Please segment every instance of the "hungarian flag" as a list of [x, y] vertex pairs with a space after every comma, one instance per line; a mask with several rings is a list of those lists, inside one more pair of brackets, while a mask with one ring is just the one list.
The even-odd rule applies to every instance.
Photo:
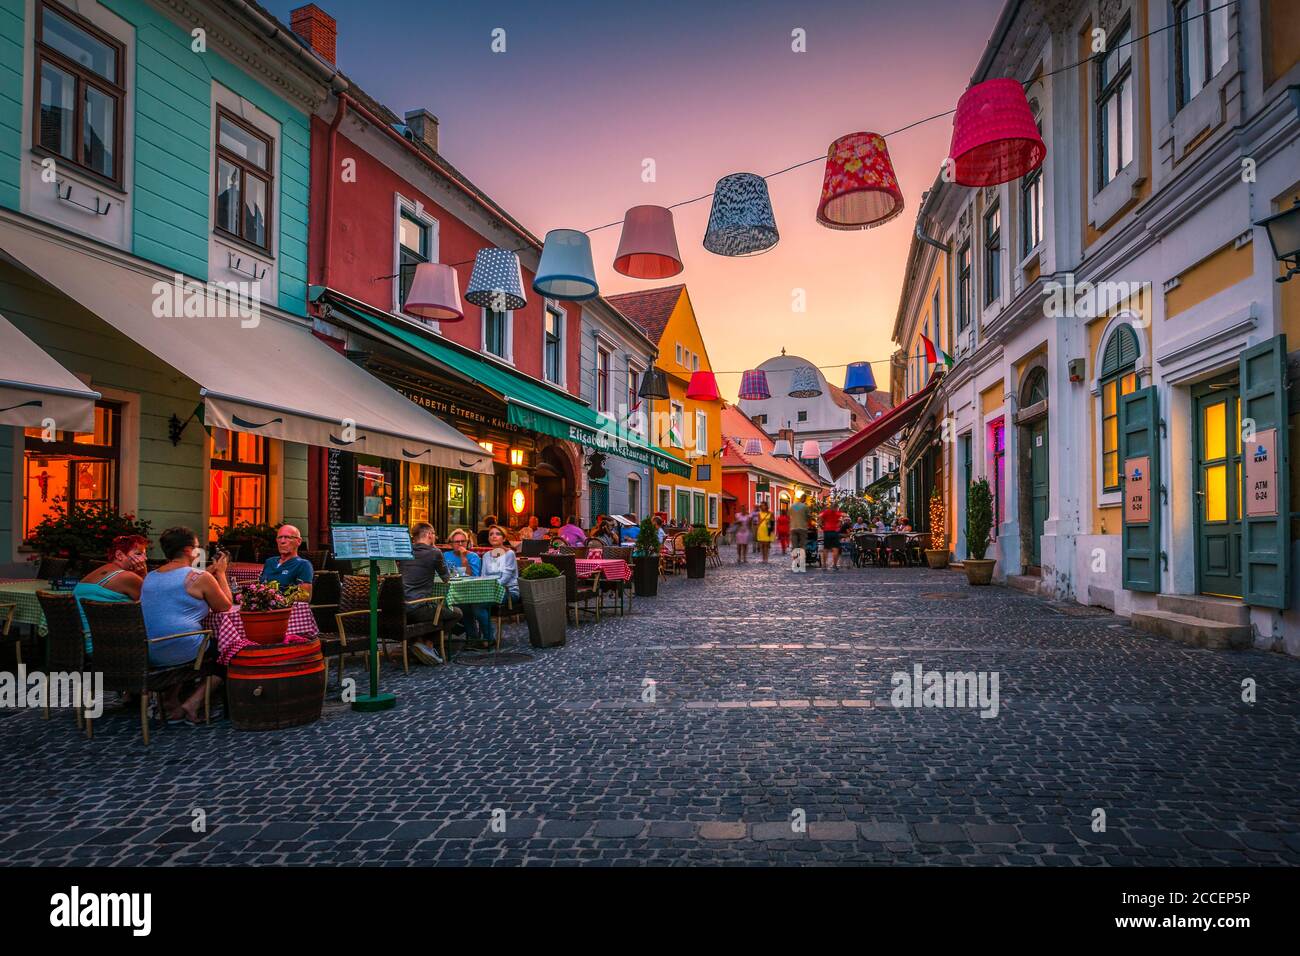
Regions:
[[933, 342], [925, 335], [921, 335], [925, 347], [927, 364], [936, 364], [940, 362], [947, 368], [951, 368], [954, 363], [953, 358], [942, 350], [937, 348]]

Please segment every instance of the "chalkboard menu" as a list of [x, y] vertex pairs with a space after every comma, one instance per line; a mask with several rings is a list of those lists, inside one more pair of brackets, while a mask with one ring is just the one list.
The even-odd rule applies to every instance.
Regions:
[[328, 520], [331, 525], [342, 522], [342, 452], [335, 449], [328, 449], [327, 470]]

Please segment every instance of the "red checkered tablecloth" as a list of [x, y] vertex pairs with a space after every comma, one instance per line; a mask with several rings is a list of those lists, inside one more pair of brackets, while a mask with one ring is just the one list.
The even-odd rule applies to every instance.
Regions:
[[602, 579], [612, 581], [627, 581], [632, 579], [632, 569], [626, 562], [620, 559], [577, 559], [575, 565], [579, 577], [588, 577], [593, 575], [598, 569], [601, 573]]
[[[246, 638], [242, 620], [237, 607], [222, 613], [211, 613], [204, 619], [203, 627], [212, 630], [216, 636], [218, 649], [218, 663], [225, 665], [242, 649], [256, 644]], [[289, 621], [286, 643], [305, 642], [317, 636], [319, 632], [309, 604], [297, 601], [292, 608]]]
[[263, 565], [249, 562], [242, 562], [229, 565], [227, 571], [228, 578], [233, 582], [238, 583], [241, 587], [258, 583], [263, 569]]

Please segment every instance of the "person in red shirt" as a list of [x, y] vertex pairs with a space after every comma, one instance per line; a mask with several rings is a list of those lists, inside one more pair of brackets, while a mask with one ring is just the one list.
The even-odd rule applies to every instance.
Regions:
[[[826, 509], [822, 511], [819, 517], [819, 522], [823, 535], [823, 549], [830, 561], [830, 568], [838, 570], [841, 553], [840, 538], [840, 530], [843, 520], [843, 513], [838, 510], [833, 503], [828, 503]], [[822, 563], [823, 571], [828, 567], [827, 563], [824, 559]]]
[[787, 553], [790, 542], [790, 518], [787, 505], [781, 504], [781, 512], [776, 521], [776, 530], [781, 549], [783, 555]]

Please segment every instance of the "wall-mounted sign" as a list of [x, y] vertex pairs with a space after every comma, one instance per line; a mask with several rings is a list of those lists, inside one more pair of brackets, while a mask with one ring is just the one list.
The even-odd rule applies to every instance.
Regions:
[[449, 508], [456, 509], [462, 509], [466, 507], [466, 486], [463, 481], [453, 480], [449, 480], [447, 486], [447, 504]]
[[1152, 478], [1150, 474], [1150, 456], [1138, 456], [1125, 460], [1124, 507], [1125, 521], [1130, 524], [1146, 524], [1150, 522]]
[[517, 488], [512, 492], [511, 499], [512, 512], [516, 515], [522, 514], [526, 506], [526, 497], [524, 492], [521, 488]]
[[1276, 428], [1260, 430], [1253, 439], [1243, 443], [1245, 511], [1247, 517], [1276, 517], [1278, 513], [1277, 487]]

